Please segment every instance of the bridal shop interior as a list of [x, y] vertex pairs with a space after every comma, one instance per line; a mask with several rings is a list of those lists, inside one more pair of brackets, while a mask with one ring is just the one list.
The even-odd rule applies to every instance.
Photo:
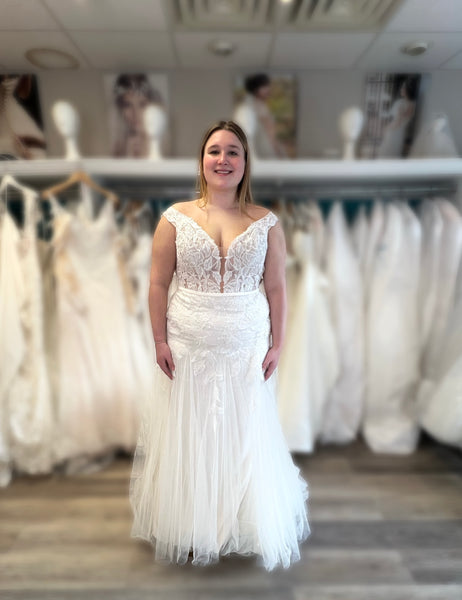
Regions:
[[[0, 0], [0, 597], [6, 600], [164, 600], [462, 600], [462, 0], [71, 0]], [[152, 236], [160, 216], [174, 202], [197, 198], [198, 148], [206, 128], [219, 119], [236, 119], [249, 138], [254, 200], [276, 214], [286, 235], [287, 327], [277, 375], [277, 411], [287, 445], [309, 488], [308, 511], [311, 533], [300, 548], [301, 560], [287, 569], [264, 570], [254, 558], [223, 557], [214, 567], [174, 566], [155, 562], [151, 546], [131, 536], [130, 476], [143, 410], [156, 401], [152, 393], [155, 353], [148, 303]]]

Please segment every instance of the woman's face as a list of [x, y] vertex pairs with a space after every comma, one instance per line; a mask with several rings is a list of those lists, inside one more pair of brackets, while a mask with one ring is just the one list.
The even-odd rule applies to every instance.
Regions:
[[123, 94], [120, 100], [120, 108], [122, 116], [128, 127], [130, 133], [139, 133], [144, 131], [144, 124], [143, 117], [145, 108], [147, 107], [149, 103], [147, 97], [136, 91], [130, 90]]
[[243, 147], [237, 136], [232, 132], [225, 130], [218, 130], [211, 135], [206, 143], [203, 158], [203, 172], [208, 186], [223, 189], [237, 188], [243, 177], [246, 163], [245, 158], [245, 152]]

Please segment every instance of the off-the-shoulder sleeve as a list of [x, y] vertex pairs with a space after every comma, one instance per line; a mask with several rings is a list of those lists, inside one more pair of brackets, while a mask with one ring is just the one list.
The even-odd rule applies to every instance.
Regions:
[[272, 227], [277, 223], [279, 219], [278, 218], [274, 213], [270, 211], [267, 215], [267, 219], [268, 229]]
[[177, 226], [181, 218], [182, 214], [174, 208], [172, 207], [167, 208], [162, 214], [163, 218], [164, 217], [172, 224], [177, 228]]

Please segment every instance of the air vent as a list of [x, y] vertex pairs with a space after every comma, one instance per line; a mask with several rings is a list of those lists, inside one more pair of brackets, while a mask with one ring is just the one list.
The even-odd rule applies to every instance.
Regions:
[[403, 0], [295, 0], [286, 4], [280, 4], [278, 12], [278, 20], [280, 25], [300, 29], [322, 31], [326, 30], [337, 31], [343, 31], [379, 28], [388, 19], [392, 12]]
[[271, 26], [270, 11], [271, 6], [275, 0], [176, 0], [177, 24], [187, 29], [208, 30], [231, 30], [265, 29]]
[[222, 31], [231, 30], [267, 30], [276, 26], [286, 29], [321, 31], [329, 30], [340, 31], [375, 29], [380, 28], [390, 16], [392, 12], [404, 0], [292, 0], [285, 2], [278, 0], [176, 0], [172, 3], [168, 0], [166, 8], [174, 8], [175, 25], [182, 30]]

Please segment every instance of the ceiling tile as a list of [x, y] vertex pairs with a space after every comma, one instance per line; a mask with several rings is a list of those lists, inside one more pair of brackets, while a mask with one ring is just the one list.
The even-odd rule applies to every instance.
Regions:
[[24, 56], [26, 51], [32, 48], [47, 48], [59, 50], [69, 53], [79, 61], [81, 67], [88, 67], [88, 64], [66, 35], [60, 32], [52, 31], [31, 32], [6, 31], [1, 33], [0, 38], [0, 54], [3, 64], [10, 70], [28, 70], [32, 72], [38, 70]]
[[111, 69], [168, 68], [176, 66], [176, 62], [169, 34], [164, 33], [132, 32], [96, 32], [74, 31], [69, 33], [81, 50], [94, 68]]
[[351, 67], [372, 41], [376, 34], [370, 33], [351, 33], [343, 34], [321, 33], [286, 33], [277, 35], [271, 60], [269, 65], [275, 67], [316, 69], [321, 68], [331, 69]]
[[406, 31], [404, 32], [419, 31], [448, 32], [455, 31], [462, 31], [462, 0], [406, 0], [403, 4], [396, 12], [387, 25], [385, 30], [391, 32]]
[[127, 31], [142, 30], [150, 30], [161, 31], [166, 30], [167, 26], [162, 7], [162, 0], [48, 0], [44, 0], [50, 9], [64, 27], [71, 30]]
[[[442, 64], [462, 49], [462, 35], [453, 33], [387, 33], [381, 34], [360, 60], [356, 66], [360, 68], [385, 70], [390, 71], [402, 70], [414, 72], [438, 68]], [[425, 41], [429, 42], [429, 48], [424, 54], [412, 57], [401, 53], [400, 48], [413, 41]]]
[[[267, 33], [217, 33], [212, 34], [208, 33], [179, 33], [174, 35], [174, 41], [181, 66], [193, 68], [222, 68], [245, 67], [267, 67], [272, 35]], [[208, 49], [208, 45], [215, 40], [223, 40], [235, 45], [235, 51], [228, 56], [216, 56]]]
[[446, 62], [441, 65], [442, 70], [443, 69], [462, 69], [462, 52], [460, 52], [454, 56]]
[[0, 0], [0, 30], [55, 30], [60, 28], [47, 9], [38, 1], [31, 2], [30, 0]]

